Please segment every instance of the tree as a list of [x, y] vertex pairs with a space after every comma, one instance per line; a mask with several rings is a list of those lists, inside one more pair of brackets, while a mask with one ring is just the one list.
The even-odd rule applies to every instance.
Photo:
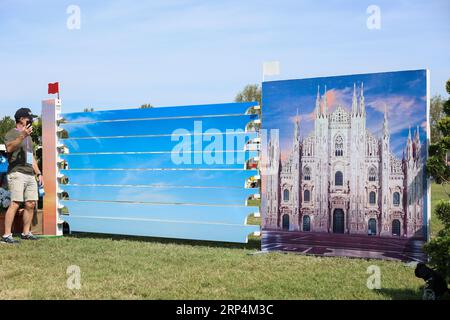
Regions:
[[[447, 161], [447, 155], [450, 148], [450, 98], [443, 105], [444, 116], [437, 122], [437, 127], [440, 133], [440, 138], [429, 146], [429, 158], [427, 162], [427, 173], [433, 177], [437, 183], [441, 184], [450, 199], [450, 194], [446, 191], [446, 186], [450, 181], [450, 170]], [[450, 278], [450, 201], [447, 199], [441, 201], [436, 207], [435, 212], [436, 216], [443, 222], [444, 228], [439, 232], [437, 236], [424, 246], [424, 250], [429, 256], [431, 265], [443, 275], [448, 281]], [[450, 95], [450, 78], [446, 85], [446, 90]]]
[[142, 109], [151, 108], [153, 108], [153, 105], [149, 103], [147, 104], [143, 104], [139, 107]]
[[235, 98], [235, 102], [258, 102], [260, 106], [261, 104], [261, 87], [257, 84], [252, 84], [245, 86], [243, 90], [237, 94]]
[[42, 135], [42, 121], [41, 117], [38, 117], [33, 123], [33, 131], [31, 135], [32, 140], [36, 147], [40, 145], [41, 145]]
[[7, 132], [16, 126], [15, 120], [8, 116], [4, 116], [3, 119], [0, 120], [0, 143], [3, 144], [5, 143], [5, 136]]
[[438, 123], [445, 115], [443, 110], [444, 104], [444, 99], [439, 95], [432, 97], [430, 104], [430, 120], [431, 138], [430, 136], [431, 143], [435, 143], [441, 138], [441, 134], [438, 127]]
[[[4, 139], [7, 132], [16, 126], [16, 122], [11, 117], [7, 116], [6, 116], [1, 120], [0, 121], [0, 143], [4, 145]], [[42, 130], [42, 120], [39, 116], [33, 123], [32, 125], [33, 127], [33, 131], [31, 135], [32, 141], [33, 139], [34, 144], [39, 145], [41, 144]]]

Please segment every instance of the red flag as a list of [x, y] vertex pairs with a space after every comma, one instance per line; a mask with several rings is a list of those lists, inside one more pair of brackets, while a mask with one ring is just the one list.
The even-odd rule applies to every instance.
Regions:
[[58, 93], [59, 95], [59, 83], [57, 82], [55, 83], [49, 83], [48, 86], [48, 94], [54, 94]]

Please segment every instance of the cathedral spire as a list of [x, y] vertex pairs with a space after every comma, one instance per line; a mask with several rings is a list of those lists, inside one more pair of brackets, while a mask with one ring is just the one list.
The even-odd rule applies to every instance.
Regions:
[[389, 136], [388, 122], [387, 113], [387, 106], [388, 105], [384, 104], [384, 114], [383, 131], [383, 135], [386, 136], [384, 137]]
[[420, 140], [420, 128], [417, 124], [417, 127], [414, 139], [414, 143], [416, 152], [415, 153], [417, 158], [421, 157], [420, 156], [419, 154], [420, 154], [421, 145]]
[[409, 126], [408, 136], [407, 140], [406, 155], [406, 159], [408, 160], [412, 158], [413, 156], [413, 148], [411, 136], [411, 127]]
[[320, 109], [320, 87], [318, 84], [318, 88], [316, 102], [316, 117], [317, 119], [320, 115], [321, 110]]
[[294, 139], [294, 145], [298, 143], [300, 139], [299, 140], [300, 134], [300, 118], [298, 113], [298, 109], [297, 107], [297, 111], [295, 119]]
[[363, 83], [361, 83], [360, 100], [360, 112], [361, 116], [365, 117], [365, 106], [364, 91], [364, 87]]
[[325, 84], [324, 102], [323, 103], [323, 112], [324, 116], [326, 116], [328, 111], [327, 100], [327, 88]]
[[416, 141], [420, 141], [420, 128], [418, 124], [416, 130], [415, 135], [415, 139]]
[[356, 115], [357, 113], [357, 100], [356, 87], [356, 83], [354, 83], [354, 87], [352, 103], [352, 115]]

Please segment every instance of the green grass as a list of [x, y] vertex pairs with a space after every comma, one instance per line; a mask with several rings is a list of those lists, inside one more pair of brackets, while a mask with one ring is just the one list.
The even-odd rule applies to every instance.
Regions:
[[[432, 237], [436, 236], [439, 231], [443, 228], [443, 224], [441, 222], [436, 216], [434, 213], [434, 209], [439, 200], [444, 199], [450, 200], [448, 196], [445, 192], [442, 186], [434, 183], [431, 186], [431, 223], [430, 221], [431, 227], [431, 235]], [[447, 191], [450, 191], [450, 189], [447, 185]]]
[[[172, 299], [391, 299], [400, 298], [419, 299], [421, 282], [413, 276], [413, 269], [400, 263], [385, 261], [371, 261], [341, 258], [325, 258], [277, 253], [248, 255], [257, 250], [258, 244], [254, 239], [246, 246], [161, 240], [153, 240], [85, 235], [86, 236], [43, 239], [37, 242], [23, 243], [19, 246], [0, 246], [0, 299], [18, 298], [23, 299]], [[372, 264], [380, 266], [382, 274], [382, 291], [369, 290], [366, 286], [367, 277], [366, 270]], [[66, 270], [69, 265], [78, 265], [81, 270], [81, 290], [69, 290], [66, 286], [67, 277]]]
[[[401, 262], [308, 256], [281, 253], [253, 254], [259, 250], [259, 240], [253, 236], [247, 245], [241, 245], [125, 237], [99, 236], [87, 234], [60, 238], [44, 238], [37, 242], [24, 242], [19, 246], [0, 245], [0, 299], [203, 299], [420, 299], [423, 281], [414, 277], [414, 269]], [[381, 271], [381, 290], [371, 290], [367, 288], [367, 268], [371, 265], [378, 265]], [[72, 264], [81, 268], [81, 290], [71, 290], [67, 288], [67, 269]], [[444, 194], [439, 191], [440, 186], [432, 185], [433, 203]], [[433, 218], [433, 234], [439, 229], [439, 223]], [[260, 218], [250, 217], [248, 223], [259, 224]]]

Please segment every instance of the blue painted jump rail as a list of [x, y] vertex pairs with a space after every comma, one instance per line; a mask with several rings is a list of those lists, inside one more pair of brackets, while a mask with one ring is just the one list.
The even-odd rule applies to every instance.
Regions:
[[[57, 213], [56, 224], [67, 223], [71, 232], [82, 232], [246, 243], [250, 234], [259, 234], [260, 226], [247, 225], [248, 216], [259, 212], [256, 200], [260, 199], [259, 145], [260, 112], [256, 103], [231, 103], [222, 104], [169, 107], [145, 109], [131, 109], [70, 113], [56, 115], [57, 181], [55, 193]], [[50, 189], [48, 209], [52, 193]]]

